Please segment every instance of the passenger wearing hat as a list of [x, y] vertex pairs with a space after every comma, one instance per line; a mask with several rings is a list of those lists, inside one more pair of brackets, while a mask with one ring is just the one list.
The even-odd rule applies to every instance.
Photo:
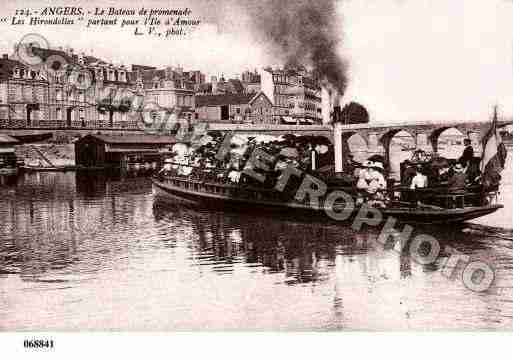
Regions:
[[370, 161], [366, 161], [363, 163], [363, 167], [359, 172], [358, 176], [357, 187], [358, 189], [367, 191], [372, 180], [370, 168], [372, 166], [372, 162]]
[[457, 163], [454, 167], [454, 174], [449, 178], [448, 185], [449, 189], [453, 190], [457, 190], [464, 189], [465, 187], [466, 176], [464, 167], [461, 163]]
[[467, 167], [473, 159], [474, 157], [474, 152], [473, 148], [471, 144], [471, 140], [469, 138], [465, 138], [464, 141], [465, 148], [463, 152], [461, 157], [459, 159], [459, 163], [461, 163], [463, 167]]
[[368, 190], [371, 193], [375, 193], [379, 191], [382, 191], [386, 189], [386, 182], [385, 178], [383, 174], [384, 168], [383, 164], [379, 162], [374, 162], [370, 167], [369, 172], [371, 179]]
[[173, 159], [169, 158], [167, 158], [164, 160], [164, 164], [159, 172], [159, 174], [163, 174], [165, 175], [169, 174], [172, 170], [173, 166]]

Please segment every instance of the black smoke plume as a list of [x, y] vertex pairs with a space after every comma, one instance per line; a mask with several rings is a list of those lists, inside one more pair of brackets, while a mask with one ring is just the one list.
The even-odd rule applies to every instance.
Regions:
[[[241, 0], [233, 1], [229, 0], [223, 4], [230, 8], [237, 7], [248, 15], [251, 29], [263, 45], [272, 51], [272, 55], [282, 61], [285, 68], [299, 68], [304, 65], [311, 69], [315, 77], [322, 81], [327, 82], [341, 94], [345, 91], [347, 84], [347, 63], [339, 54], [342, 42], [342, 25], [341, 20], [336, 11], [336, 0]], [[221, 5], [217, 1], [217, 6]]]
[[299, 67], [304, 64], [310, 67], [317, 78], [329, 82], [340, 94], [344, 93], [347, 83], [347, 63], [339, 55], [342, 32], [341, 22], [336, 12], [335, 1], [331, 0], [266, 0], [262, 1], [255, 1], [248, 5], [254, 25], [253, 29], [264, 36], [264, 40], [269, 42], [276, 54], [283, 58], [285, 67]]

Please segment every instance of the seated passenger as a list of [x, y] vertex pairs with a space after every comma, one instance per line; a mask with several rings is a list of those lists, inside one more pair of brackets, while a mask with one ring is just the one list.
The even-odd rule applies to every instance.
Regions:
[[428, 184], [428, 180], [426, 176], [422, 173], [422, 167], [418, 164], [415, 168], [416, 171], [414, 176], [411, 181], [410, 188], [411, 189], [413, 190], [419, 188], [426, 188]]
[[386, 207], [384, 202], [386, 198], [386, 194], [385, 192], [387, 185], [385, 178], [383, 174], [384, 170], [383, 163], [375, 162], [370, 168], [369, 174], [370, 172], [371, 181], [367, 190], [370, 195], [369, 205], [376, 207]]
[[171, 173], [172, 170], [173, 160], [169, 158], [168, 158], [164, 160], [164, 164], [162, 168], [159, 172], [160, 173], [167, 174]]
[[416, 175], [416, 171], [415, 166], [411, 161], [405, 159], [404, 164], [404, 169], [402, 173], [401, 179], [401, 183], [404, 185], [410, 186], [411, 184], [412, 178]]
[[450, 178], [451, 174], [450, 168], [447, 164], [447, 166], [441, 167], [438, 171], [439, 181], [442, 182], [446, 181]]
[[466, 177], [465, 170], [461, 163], [457, 163], [454, 167], [454, 174], [449, 178], [448, 183], [448, 188], [451, 190], [460, 190], [465, 188]]
[[239, 171], [233, 170], [229, 172], [228, 177], [229, 178], [231, 182], [235, 183], [239, 183], [241, 175], [241, 172]]
[[368, 187], [368, 191], [371, 193], [375, 193], [379, 191], [382, 191], [386, 189], [386, 182], [385, 178], [383, 174], [384, 168], [383, 163], [375, 162], [369, 169], [369, 173], [371, 180]]
[[359, 171], [358, 176], [358, 180], [356, 186], [359, 190], [363, 190], [367, 191], [371, 182], [370, 166], [373, 164], [369, 161], [367, 161], [363, 164], [363, 168]]

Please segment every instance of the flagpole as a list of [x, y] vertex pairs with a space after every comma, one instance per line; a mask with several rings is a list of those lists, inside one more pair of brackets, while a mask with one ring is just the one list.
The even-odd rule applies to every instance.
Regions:
[[494, 108], [494, 112], [491, 125], [482, 140], [483, 150], [480, 167], [481, 172], [482, 194], [484, 198], [484, 192], [490, 189], [492, 190], [499, 189], [501, 177], [500, 174], [504, 168], [507, 155], [507, 151], [500, 135], [497, 130], [498, 114], [498, 108], [497, 104]]
[[481, 175], [480, 173], [481, 179], [481, 205], [484, 205], [485, 193], [485, 182], [484, 184], [485, 176], [485, 168], [486, 164], [484, 164], [486, 147], [491, 131], [495, 132], [495, 128], [497, 119], [498, 106], [496, 103], [493, 108], [493, 112], [492, 123], [490, 127], [485, 135], [482, 139], [482, 143], [481, 144], [483, 149], [482, 149], [480, 169]]

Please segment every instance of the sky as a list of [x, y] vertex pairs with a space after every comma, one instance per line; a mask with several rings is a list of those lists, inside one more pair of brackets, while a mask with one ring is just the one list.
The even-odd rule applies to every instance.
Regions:
[[[367, 107], [374, 122], [411, 122], [427, 120], [460, 120], [469, 121], [490, 119], [493, 105], [498, 104], [502, 115], [513, 117], [513, 0], [342, 0], [337, 3], [337, 16], [342, 17], [340, 54], [349, 62], [349, 84], [342, 102], [356, 101]], [[248, 69], [260, 69], [268, 65], [280, 65], [277, 59], [265, 45], [258, 41], [247, 25], [247, 13], [234, 2], [220, 2], [211, 0], [167, 1], [115, 1], [52, 1], [51, 6], [82, 6], [91, 11], [96, 6], [164, 8], [188, 6], [203, 23], [193, 34], [183, 38], [161, 39], [134, 36], [130, 30], [115, 28], [94, 29], [75, 26], [14, 26], [9, 23], [0, 23], [0, 49], [5, 53], [11, 53], [13, 46], [26, 33], [35, 32], [45, 37], [52, 46], [70, 46], [117, 63], [154, 65], [160, 67], [182, 65], [186, 70], [198, 69], [208, 74], [229, 77]], [[13, 16], [15, 8], [40, 8], [51, 3], [37, 0], [4, 0], [0, 17]]]

